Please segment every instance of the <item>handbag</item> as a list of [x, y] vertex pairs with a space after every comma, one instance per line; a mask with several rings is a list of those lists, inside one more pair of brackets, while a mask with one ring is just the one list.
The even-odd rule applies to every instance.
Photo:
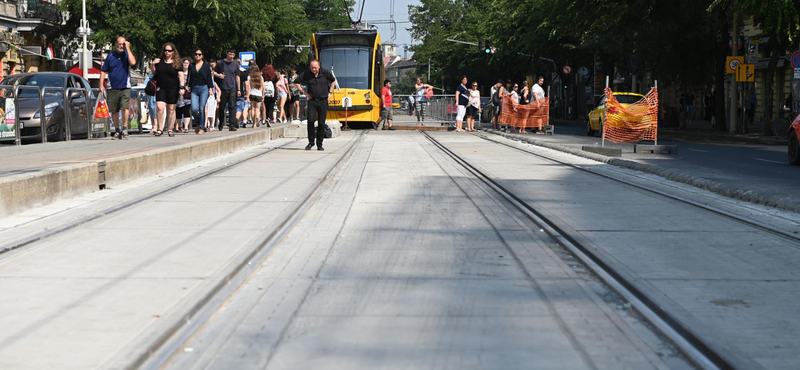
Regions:
[[155, 79], [151, 78], [146, 85], [144, 90], [146, 95], [151, 96], [155, 96], [157, 91], [157, 83]]
[[332, 131], [328, 125], [326, 124], [324, 124], [324, 138], [332, 138]]
[[191, 92], [189, 88], [189, 74], [185, 74], [185, 78], [184, 85], [185, 86], [183, 96], [184, 99], [191, 99]]

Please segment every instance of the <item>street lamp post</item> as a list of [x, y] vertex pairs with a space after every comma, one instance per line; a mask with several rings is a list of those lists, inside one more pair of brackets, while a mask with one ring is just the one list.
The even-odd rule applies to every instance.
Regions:
[[86, 0], [82, 0], [82, 17], [78, 31], [77, 29], [78, 36], [81, 36], [83, 40], [82, 46], [81, 61], [81, 66], [83, 77], [88, 80], [88, 75], [89, 65], [91, 62], [91, 58], [88, 58], [88, 63], [87, 61], [88, 47], [87, 43], [87, 39], [92, 30], [89, 27], [88, 21], [86, 18]]

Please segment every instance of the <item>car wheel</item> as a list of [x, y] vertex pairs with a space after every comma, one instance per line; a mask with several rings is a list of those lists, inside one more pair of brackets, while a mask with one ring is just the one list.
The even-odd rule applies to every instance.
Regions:
[[593, 137], [595, 136], [595, 132], [591, 127], [591, 121], [587, 121], [587, 130], [586, 132], [587, 136]]
[[800, 165], [800, 142], [795, 131], [792, 128], [792, 132], [790, 132], [788, 143], [788, 160], [790, 164], [795, 166]]

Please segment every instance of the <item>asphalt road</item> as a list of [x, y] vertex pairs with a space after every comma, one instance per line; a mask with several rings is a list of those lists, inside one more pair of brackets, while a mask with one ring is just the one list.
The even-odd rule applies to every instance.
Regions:
[[[800, 167], [788, 165], [786, 147], [781, 145], [758, 145], [734, 143], [713, 143], [682, 141], [659, 141], [659, 144], [678, 145], [678, 155], [654, 155], [633, 153], [633, 144], [615, 144], [606, 142], [606, 146], [621, 148], [623, 152], [623, 158], [660, 166], [669, 169], [677, 170], [733, 186], [784, 195], [800, 197], [797, 193], [797, 185], [800, 181]], [[538, 140], [549, 141], [578, 148], [584, 145], [601, 145], [601, 137], [587, 137], [584, 126], [556, 125], [555, 136], [533, 135]]]

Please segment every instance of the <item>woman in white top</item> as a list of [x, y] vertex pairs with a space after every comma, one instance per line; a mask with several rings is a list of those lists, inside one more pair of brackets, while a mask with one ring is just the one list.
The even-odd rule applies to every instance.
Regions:
[[249, 69], [249, 73], [248, 80], [250, 84], [249, 98], [251, 103], [251, 110], [250, 115], [254, 123], [254, 127], [258, 127], [264, 123], [261, 117], [261, 106], [263, 99], [265, 85], [261, 75], [261, 71], [257, 67]]
[[276, 85], [277, 90], [278, 94], [278, 108], [280, 109], [279, 116], [277, 120], [279, 122], [288, 122], [286, 111], [286, 103], [288, 99], [289, 90], [288, 87], [288, 82], [286, 78], [286, 72], [284, 69], [280, 69], [278, 76], [278, 81]]
[[480, 99], [480, 93], [478, 90], [478, 86], [477, 82], [472, 82], [472, 88], [470, 91], [469, 104], [466, 111], [467, 117], [467, 131], [476, 131], [474, 127], [476, 117], [479, 120], [481, 108]]

